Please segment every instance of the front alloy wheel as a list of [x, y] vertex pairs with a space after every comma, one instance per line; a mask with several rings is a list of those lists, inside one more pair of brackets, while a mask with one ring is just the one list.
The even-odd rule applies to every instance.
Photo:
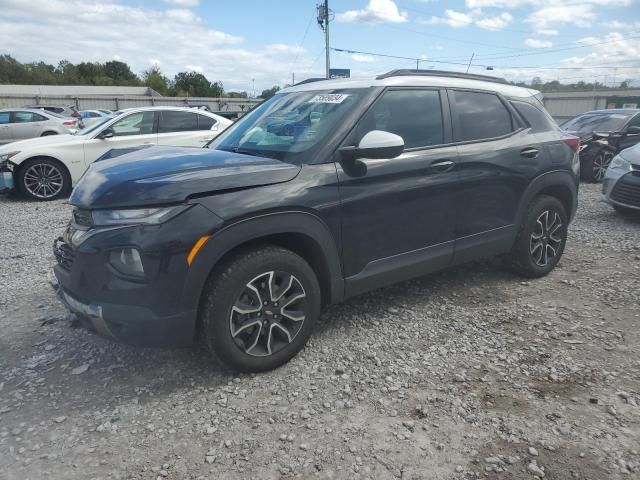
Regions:
[[204, 290], [199, 312], [200, 332], [201, 338], [212, 353], [224, 364], [236, 370], [247, 372], [258, 372], [273, 369], [287, 362], [302, 349], [309, 337], [320, 311], [321, 299], [319, 282], [313, 269], [303, 258], [291, 251], [277, 246], [266, 245], [242, 250], [216, 268]]
[[301, 330], [305, 320], [305, 304], [306, 294], [301, 283], [294, 275], [279, 271], [268, 271], [257, 276], [247, 283], [231, 310], [229, 327], [231, 335], [239, 349], [249, 355], [256, 356], [267, 356], [279, 352], [293, 341]]
[[71, 182], [68, 172], [64, 168], [59, 162], [44, 158], [42, 159], [34, 159], [27, 162], [18, 170], [18, 186], [22, 193], [33, 200], [51, 200], [61, 197], [69, 191]]
[[595, 157], [593, 163], [593, 179], [597, 182], [601, 182], [603, 179], [609, 166], [614, 156], [613, 152], [606, 150], [601, 150]]

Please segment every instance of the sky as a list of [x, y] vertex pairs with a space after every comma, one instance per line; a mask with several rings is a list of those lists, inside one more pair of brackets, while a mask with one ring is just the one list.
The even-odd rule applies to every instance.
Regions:
[[[417, 58], [422, 69], [460, 70], [499, 76], [512, 80], [530, 81], [534, 76], [569, 83], [581, 80], [613, 84], [630, 78], [632, 85], [640, 85], [640, 0], [329, 0], [331, 13], [330, 34], [331, 47], [352, 52], [331, 51], [331, 67], [351, 69], [351, 77], [370, 77], [395, 68], [415, 68]], [[64, 59], [74, 62], [119, 60], [128, 63], [137, 74], [156, 64], [169, 77], [180, 71], [199, 71], [212, 81], [221, 80], [227, 90], [245, 90], [251, 95], [272, 86], [324, 75], [324, 35], [316, 21], [316, 0], [0, 0], [0, 54], [8, 54], [22, 62], [42, 61], [55, 64]], [[371, 54], [380, 54], [407, 58], [391, 58]]]

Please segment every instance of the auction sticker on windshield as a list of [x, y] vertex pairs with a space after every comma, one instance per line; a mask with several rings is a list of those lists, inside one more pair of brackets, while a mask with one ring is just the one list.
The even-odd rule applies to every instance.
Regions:
[[307, 102], [310, 103], [327, 103], [338, 104], [343, 102], [350, 94], [317, 94]]

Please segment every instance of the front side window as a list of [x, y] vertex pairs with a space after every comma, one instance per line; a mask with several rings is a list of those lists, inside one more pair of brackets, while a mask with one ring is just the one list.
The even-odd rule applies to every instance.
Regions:
[[403, 90], [388, 90], [383, 96], [365, 115], [358, 124], [357, 131], [358, 142], [368, 132], [374, 130], [381, 130], [396, 134], [403, 138], [406, 148], [426, 147], [444, 143], [444, 136], [443, 119], [439, 92], [435, 90]]
[[111, 127], [115, 136], [143, 135], [153, 133], [154, 112], [139, 112], [128, 115], [116, 122]]
[[323, 147], [326, 141], [331, 138], [331, 134], [342, 125], [346, 116], [358, 106], [365, 89], [338, 89], [328, 90], [302, 91], [276, 94], [245, 115], [212, 141], [209, 148], [270, 157], [283, 161], [298, 163], [314, 160], [313, 150]]
[[463, 91], [452, 91], [452, 108], [454, 120], [454, 135], [456, 141], [467, 141], [488, 139], [507, 135], [513, 131], [511, 114], [497, 95], [490, 93]]
[[198, 130], [198, 123], [196, 113], [166, 110], [160, 113], [158, 128], [158, 133], [167, 133], [189, 131], [193, 131]]

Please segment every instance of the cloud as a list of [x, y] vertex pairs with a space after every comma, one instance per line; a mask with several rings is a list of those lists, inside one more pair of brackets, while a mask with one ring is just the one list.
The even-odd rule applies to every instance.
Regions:
[[364, 54], [357, 54], [357, 53], [351, 55], [351, 59], [356, 62], [365, 63], [371, 63], [376, 61], [376, 60], [373, 56]]
[[466, 13], [448, 9], [446, 9], [443, 17], [432, 16], [429, 20], [419, 20], [420, 23], [427, 24], [445, 24], [455, 28], [463, 28], [471, 25], [475, 25], [480, 28], [488, 30], [500, 30], [508, 25], [513, 19], [512, 15], [505, 12], [493, 17], [484, 15], [481, 9], [472, 10]]
[[525, 40], [525, 44], [529, 47], [534, 48], [547, 48], [552, 47], [553, 43], [551, 42], [552, 41], [529, 38]]
[[544, 35], [555, 36], [559, 34], [558, 30], [552, 29], [541, 29], [535, 32], [535, 33], [539, 35]]
[[401, 23], [406, 21], [408, 17], [408, 13], [401, 11], [393, 0], [370, 0], [366, 7], [360, 10], [351, 10], [336, 15], [336, 20], [343, 22], [354, 22], [375, 24], [376, 23]]
[[164, 3], [175, 6], [180, 7], [195, 7], [199, 5], [199, 0], [163, 0]]
[[595, 17], [592, 5], [585, 4], [577, 5], [565, 6], [561, 5], [557, 6], [544, 7], [530, 14], [525, 21], [531, 24], [535, 29], [540, 30], [549, 29], [551, 26], [561, 24], [572, 24], [581, 27], [585, 27], [590, 26]]
[[[300, 47], [282, 44], [267, 45], [245, 45], [244, 38], [234, 32], [243, 32], [241, 25], [233, 31], [223, 31], [187, 10], [178, 8], [163, 9], [159, 3], [152, 7], [124, 5], [117, 0], [104, 0], [95, 3], [84, 0], [0, 0], [0, 53], [8, 53], [21, 62], [42, 61], [55, 64], [64, 59], [77, 63], [83, 61], [104, 62], [118, 58], [129, 64], [134, 72], [140, 73], [153, 65], [160, 64], [164, 74], [169, 77], [190, 67], [201, 71], [211, 81], [222, 80], [227, 89], [251, 90], [254, 77], [256, 90], [290, 82], [292, 69], [299, 75], [313, 76], [322, 70], [322, 62], [315, 61], [317, 52], [310, 55]], [[232, 27], [225, 23], [224, 30]]]
[[618, 30], [640, 30], [640, 21], [632, 22], [623, 22], [616, 20], [604, 22], [601, 25], [607, 28]]

